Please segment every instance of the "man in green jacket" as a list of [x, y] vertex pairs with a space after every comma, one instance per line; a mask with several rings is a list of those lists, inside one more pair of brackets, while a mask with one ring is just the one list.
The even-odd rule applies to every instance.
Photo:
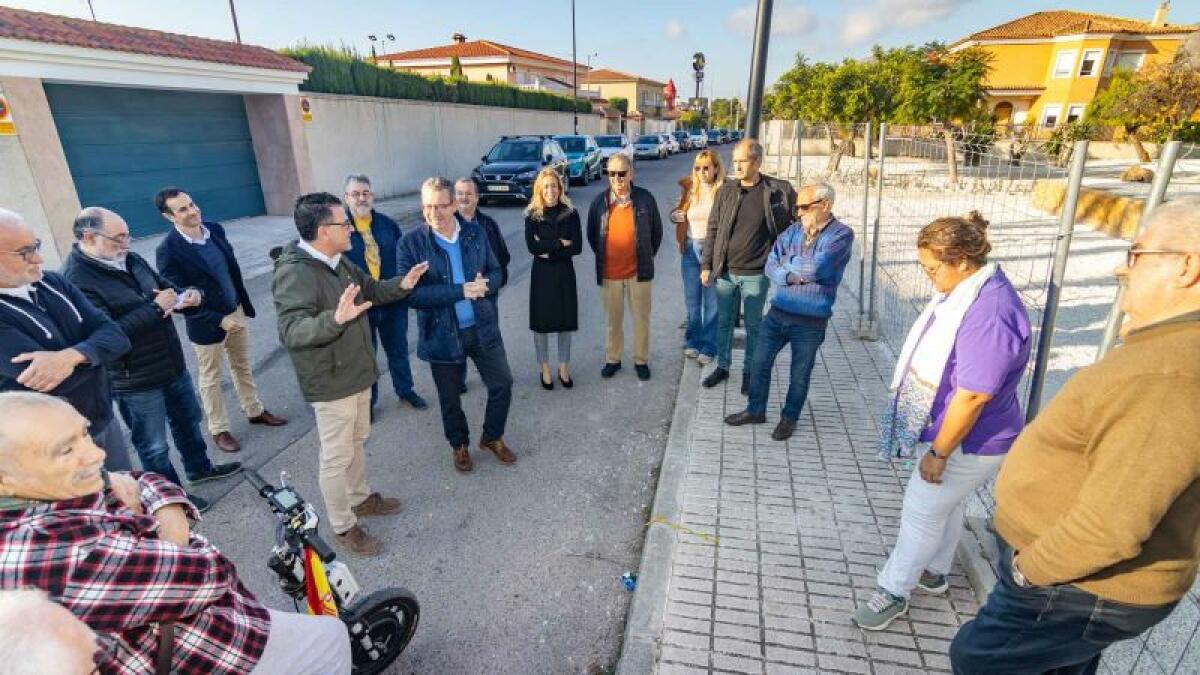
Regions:
[[425, 262], [415, 265], [405, 276], [378, 282], [342, 255], [351, 248], [351, 225], [341, 200], [327, 192], [302, 195], [296, 202], [294, 218], [301, 239], [271, 253], [275, 263], [272, 287], [280, 339], [290, 355], [304, 398], [313, 406], [321, 445], [319, 483], [336, 541], [355, 554], [371, 556], [381, 553], [382, 543], [357, 523], [359, 517], [395, 514], [401, 509], [400, 501], [369, 490], [366, 480], [364, 445], [370, 433], [370, 389], [379, 377], [366, 310], [374, 305], [392, 303], [407, 297], [428, 266]]

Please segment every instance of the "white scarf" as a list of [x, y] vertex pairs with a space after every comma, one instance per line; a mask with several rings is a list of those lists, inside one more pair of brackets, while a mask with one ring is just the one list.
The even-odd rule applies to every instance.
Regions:
[[936, 293], [912, 326], [904, 343], [890, 386], [891, 398], [881, 424], [880, 455], [886, 457], [908, 457], [912, 455], [921, 434], [930, 422], [931, 408], [964, 317], [977, 298], [984, 284], [996, 274], [998, 267], [995, 263], [987, 263], [956, 286], [949, 294]]

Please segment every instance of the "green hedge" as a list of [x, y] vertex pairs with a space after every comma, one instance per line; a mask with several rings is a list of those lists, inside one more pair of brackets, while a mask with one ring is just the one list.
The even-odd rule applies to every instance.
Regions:
[[306, 64], [312, 68], [307, 80], [300, 85], [300, 90], [324, 93], [367, 96], [528, 109], [588, 113], [593, 112], [590, 103], [583, 101], [575, 102], [571, 98], [545, 92], [523, 90], [506, 84], [478, 83], [456, 78], [430, 77], [379, 67], [358, 58], [350, 52], [325, 47], [298, 47], [281, 50], [282, 54]]

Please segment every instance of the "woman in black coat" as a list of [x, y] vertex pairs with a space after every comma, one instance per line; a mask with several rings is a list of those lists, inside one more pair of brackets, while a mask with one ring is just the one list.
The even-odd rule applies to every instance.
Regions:
[[565, 195], [560, 175], [553, 168], [542, 169], [535, 180], [529, 204], [525, 211], [525, 240], [533, 259], [530, 282], [530, 328], [534, 333], [541, 383], [544, 389], [552, 390], [554, 385], [549, 363], [548, 335], [554, 332], [558, 337], [558, 379], [566, 389], [574, 386], [569, 372], [571, 333], [578, 329], [576, 277], [572, 258], [582, 252], [582, 233], [579, 215]]

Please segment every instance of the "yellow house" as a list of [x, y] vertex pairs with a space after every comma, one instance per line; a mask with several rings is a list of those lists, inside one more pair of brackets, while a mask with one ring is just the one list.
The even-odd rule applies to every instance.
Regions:
[[1118, 69], [1137, 70], [1149, 64], [1170, 61], [1184, 41], [1200, 27], [1194, 24], [1171, 25], [1166, 20], [1170, 2], [1163, 2], [1149, 21], [1073, 11], [1048, 11], [1035, 13], [973, 34], [953, 44], [951, 51], [979, 47], [992, 54], [991, 70], [985, 83], [986, 101], [998, 126], [1052, 127], [1081, 118], [1088, 103], [1106, 86], [1113, 72]]
[[611, 101], [615, 97], [625, 98], [628, 102], [628, 112], [632, 117], [663, 118], [666, 112], [666, 103], [664, 93], [666, 83], [637, 75], [609, 69], [597, 69], [590, 72], [586, 79], [581, 78], [580, 87], [596, 92], [603, 98]]
[[470, 81], [503, 83], [525, 88], [550, 90], [556, 93], [571, 95], [575, 70], [581, 89], [589, 70], [589, 66], [488, 40], [469, 41], [460, 33], [455, 33], [449, 45], [379, 55], [374, 58], [377, 65], [429, 76], [450, 76], [452, 58], [458, 57], [464, 77]]

